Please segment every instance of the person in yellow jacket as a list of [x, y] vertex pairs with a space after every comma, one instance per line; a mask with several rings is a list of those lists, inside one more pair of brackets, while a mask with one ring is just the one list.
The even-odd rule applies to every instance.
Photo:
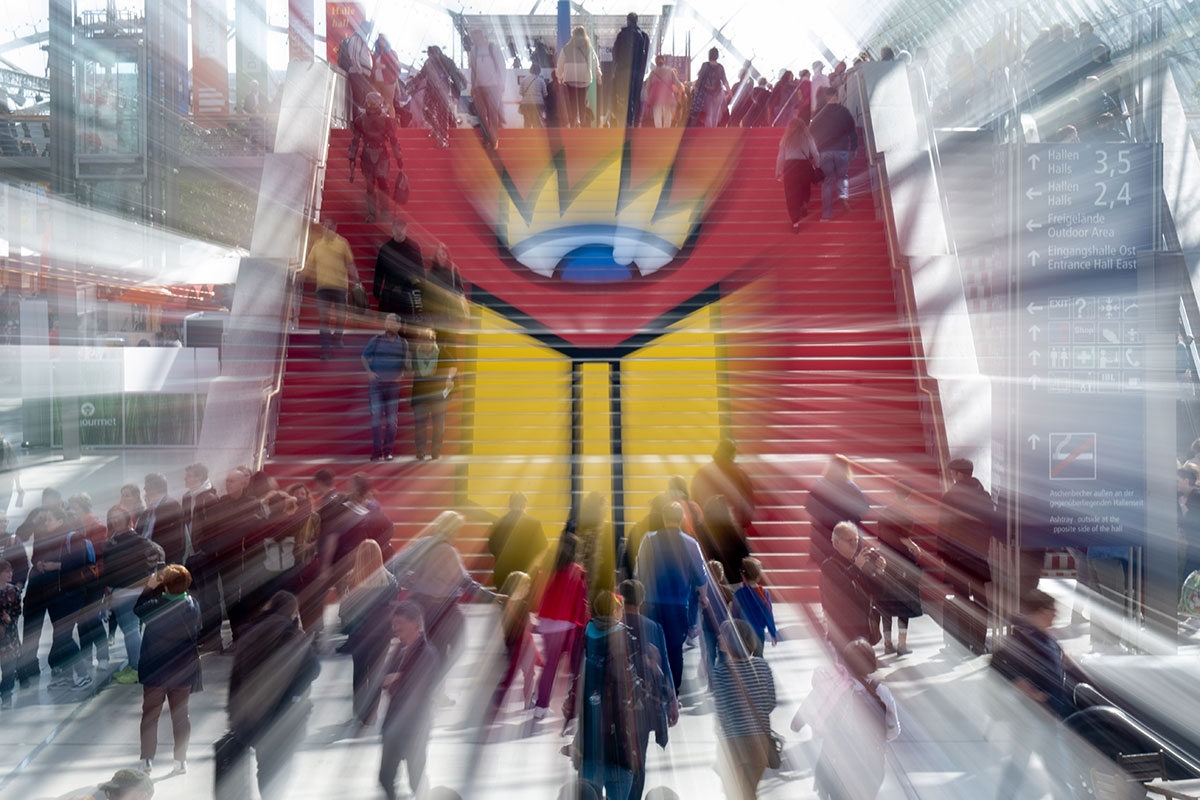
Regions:
[[333, 343], [341, 346], [346, 313], [346, 298], [350, 282], [361, 284], [349, 243], [336, 233], [337, 223], [333, 218], [327, 217], [322, 220], [322, 236], [314, 243], [306, 258], [302, 274], [306, 279], [314, 282], [319, 321], [321, 352], [321, 360], [328, 360]]

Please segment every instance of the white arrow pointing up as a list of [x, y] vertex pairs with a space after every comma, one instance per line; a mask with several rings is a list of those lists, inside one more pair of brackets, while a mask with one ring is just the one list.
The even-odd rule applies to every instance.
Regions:
[[1039, 156], [1035, 153], [1029, 156], [1027, 160], [1031, 167], [1032, 171], [1037, 171], [1038, 164], [1040, 160]]
[[1027, 221], [1026, 226], [1027, 231], [1032, 232], [1043, 227], [1040, 223], [1037, 223], [1032, 220]]
[[1038, 386], [1040, 382], [1040, 378], [1036, 375], [1032, 375], [1029, 379], [1030, 386], [1033, 391], [1037, 391]]
[[1031, 361], [1034, 366], [1037, 366], [1039, 360], [1041, 356], [1040, 352], [1036, 350], [1033, 350], [1028, 353], [1028, 357]]
[[1028, 333], [1029, 333], [1033, 342], [1037, 342], [1041, 331], [1041, 327], [1035, 324], [1028, 329]]
[[1043, 193], [1034, 189], [1031, 186], [1025, 193], [1026, 198], [1031, 201], [1036, 197], [1040, 197]]
[[1040, 437], [1036, 434], [1031, 434], [1027, 439], [1031, 445], [1031, 449], [1036, 452]]
[[1031, 251], [1027, 257], [1029, 260], [1032, 267], [1036, 267], [1039, 259], [1041, 255], [1036, 251]]

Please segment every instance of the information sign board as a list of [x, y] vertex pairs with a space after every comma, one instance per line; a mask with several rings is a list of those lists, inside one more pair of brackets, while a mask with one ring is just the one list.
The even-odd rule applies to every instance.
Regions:
[[1145, 143], [1029, 144], [1019, 150], [1019, 256], [1016, 316], [1018, 433], [1020, 518], [1023, 543], [1067, 546], [1143, 544], [1145, 525], [1145, 362], [1139, 318], [1138, 254], [1152, 249], [1154, 146]]

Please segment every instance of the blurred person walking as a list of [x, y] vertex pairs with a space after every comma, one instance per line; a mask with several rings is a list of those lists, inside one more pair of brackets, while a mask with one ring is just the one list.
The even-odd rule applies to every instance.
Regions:
[[398, 595], [397, 581], [384, 567], [382, 553], [377, 542], [368, 540], [359, 544], [355, 552], [355, 563], [349, 577], [348, 588], [341, 602], [339, 612], [342, 629], [347, 635], [347, 649], [352, 657], [353, 718], [359, 730], [374, 724], [382, 686], [384, 660], [391, 638], [391, 612]]
[[538, 618], [537, 629], [543, 640], [543, 665], [537, 684], [533, 717], [541, 720], [547, 713], [559, 664], [565, 654], [568, 659], [568, 673], [572, 682], [578, 672], [582, 649], [575, 644], [589, 618], [586, 571], [575, 561], [577, 536], [565, 530], [559, 537], [553, 571], [543, 591], [537, 611]]
[[[351, 281], [358, 285], [359, 276], [355, 266], [353, 253], [347, 241], [337, 234], [337, 222], [331, 217], [325, 217], [322, 221], [321, 237], [310, 247], [301, 275], [315, 284], [316, 303], [319, 317], [321, 360], [328, 360], [333, 346], [341, 346], [346, 314], [346, 295]], [[358, 145], [356, 139], [351, 147]]]
[[813, 168], [820, 162], [820, 153], [806, 122], [801, 116], [790, 118], [780, 144], [775, 173], [776, 180], [782, 181], [789, 218], [794, 232], [798, 232], [802, 219], [808, 215], [808, 206], [811, 197]]
[[216, 800], [233, 800], [247, 795], [246, 776], [248, 749], [253, 748], [257, 765], [257, 784], [262, 800], [280, 800], [287, 795], [290, 764], [295, 751], [306, 735], [306, 725], [312, 706], [308, 696], [310, 686], [320, 673], [320, 662], [308, 636], [299, 625], [299, 607], [295, 595], [280, 591], [269, 600], [262, 613], [247, 630], [243, 641], [239, 643], [230, 674], [228, 704], [229, 732], [219, 743], [215, 791]]
[[386, 662], [383, 690], [388, 694], [388, 705], [383, 719], [382, 748], [379, 780], [387, 800], [396, 800], [395, 782], [400, 762], [406, 761], [409, 785], [414, 795], [419, 794], [425, 769], [427, 748], [432, 725], [434, 691], [445, 668], [440, 662], [435, 649], [426, 638], [424, 628], [425, 613], [417, 603], [404, 600], [392, 614], [392, 632], [396, 642]]
[[645, 76], [650, 43], [648, 34], [638, 27], [638, 14], [631, 12], [627, 15], [627, 25], [618, 32], [612, 47], [613, 77], [613, 122], [615, 126], [637, 127], [641, 119], [643, 81]]
[[791, 728], [798, 731], [806, 724], [812, 725], [815, 733], [821, 740], [821, 750], [815, 770], [814, 783], [817, 794], [823, 800], [871, 800], [876, 797], [884, 777], [886, 743], [896, 739], [901, 731], [895, 701], [887, 686], [869, 677], [877, 668], [876, 656], [870, 642], [857, 638], [841, 650], [841, 663], [820, 669], [814, 674], [812, 691], [793, 719]]
[[776, 689], [772, 671], [765, 660], [751, 653], [761, 645], [746, 621], [733, 619], [722, 624], [720, 637], [721, 655], [717, 662], [712, 679], [712, 689], [719, 731], [719, 755], [723, 761], [722, 775], [726, 796], [732, 800], [752, 800], [757, 797], [757, 787], [768, 764], [770, 751], [774, 747], [769, 720], [776, 703]]
[[569, 127], [592, 127], [594, 115], [588, 104], [588, 94], [593, 81], [599, 90], [601, 80], [601, 71], [598, 57], [583, 26], [576, 26], [572, 31], [571, 39], [560, 49], [556, 70], [562, 81], [562, 90], [565, 108], [559, 109], [559, 121]]

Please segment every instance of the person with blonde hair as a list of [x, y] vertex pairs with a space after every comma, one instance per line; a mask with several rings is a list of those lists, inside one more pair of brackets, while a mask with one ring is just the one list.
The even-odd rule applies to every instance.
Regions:
[[789, 218], [792, 223], [793, 232], [798, 232], [801, 220], [808, 215], [808, 206], [811, 196], [813, 170], [820, 158], [816, 144], [803, 117], [796, 116], [789, 120], [780, 144], [775, 173], [776, 180], [782, 181]]
[[666, 63], [666, 57], [660, 54], [655, 57], [655, 66], [651, 69], [647, 83], [647, 93], [646, 102], [649, 107], [654, 127], [659, 128], [671, 127], [674, 120], [680, 97], [684, 92], [684, 87], [675, 70]]
[[146, 586], [134, 607], [134, 611], [144, 624], [138, 667], [138, 678], [143, 687], [143, 702], [140, 731], [141, 741], [141, 769], [150, 774], [157, 747], [158, 720], [165, 701], [169, 703], [174, 742], [175, 774], [187, 772], [186, 758], [191, 729], [188, 707], [190, 693], [201, 689], [201, 668], [198, 648], [201, 617], [198, 603], [186, 593], [192, 581], [189, 571], [181, 564], [170, 564], [148, 579]]
[[373, 724], [380, 699], [382, 675], [381, 671], [391, 637], [390, 605], [398, 599], [398, 585], [395, 578], [384, 568], [381, 549], [376, 541], [370, 539], [360, 543], [354, 552], [354, 562], [349, 575], [348, 587], [340, 606], [339, 614], [343, 630], [347, 635], [346, 647], [352, 658], [353, 713], [355, 723], [362, 728]]
[[587, 96], [590, 87], [594, 80], [598, 89], [601, 82], [601, 73], [598, 57], [584, 26], [578, 26], [573, 29], [571, 39], [562, 48], [559, 53], [556, 71], [562, 80], [566, 109], [566, 122], [568, 127], [591, 127], [592, 112], [588, 105]]
[[528, 707], [532, 701], [534, 672], [537, 659], [537, 651], [532, 638], [530, 614], [533, 582], [527, 573], [520, 571], [510, 572], [500, 589], [500, 593], [508, 598], [501, 614], [501, 626], [507, 657], [507, 663], [504, 674], [493, 695], [492, 708], [493, 713], [501, 709], [509, 689], [519, 671], [522, 676], [522, 708]]

